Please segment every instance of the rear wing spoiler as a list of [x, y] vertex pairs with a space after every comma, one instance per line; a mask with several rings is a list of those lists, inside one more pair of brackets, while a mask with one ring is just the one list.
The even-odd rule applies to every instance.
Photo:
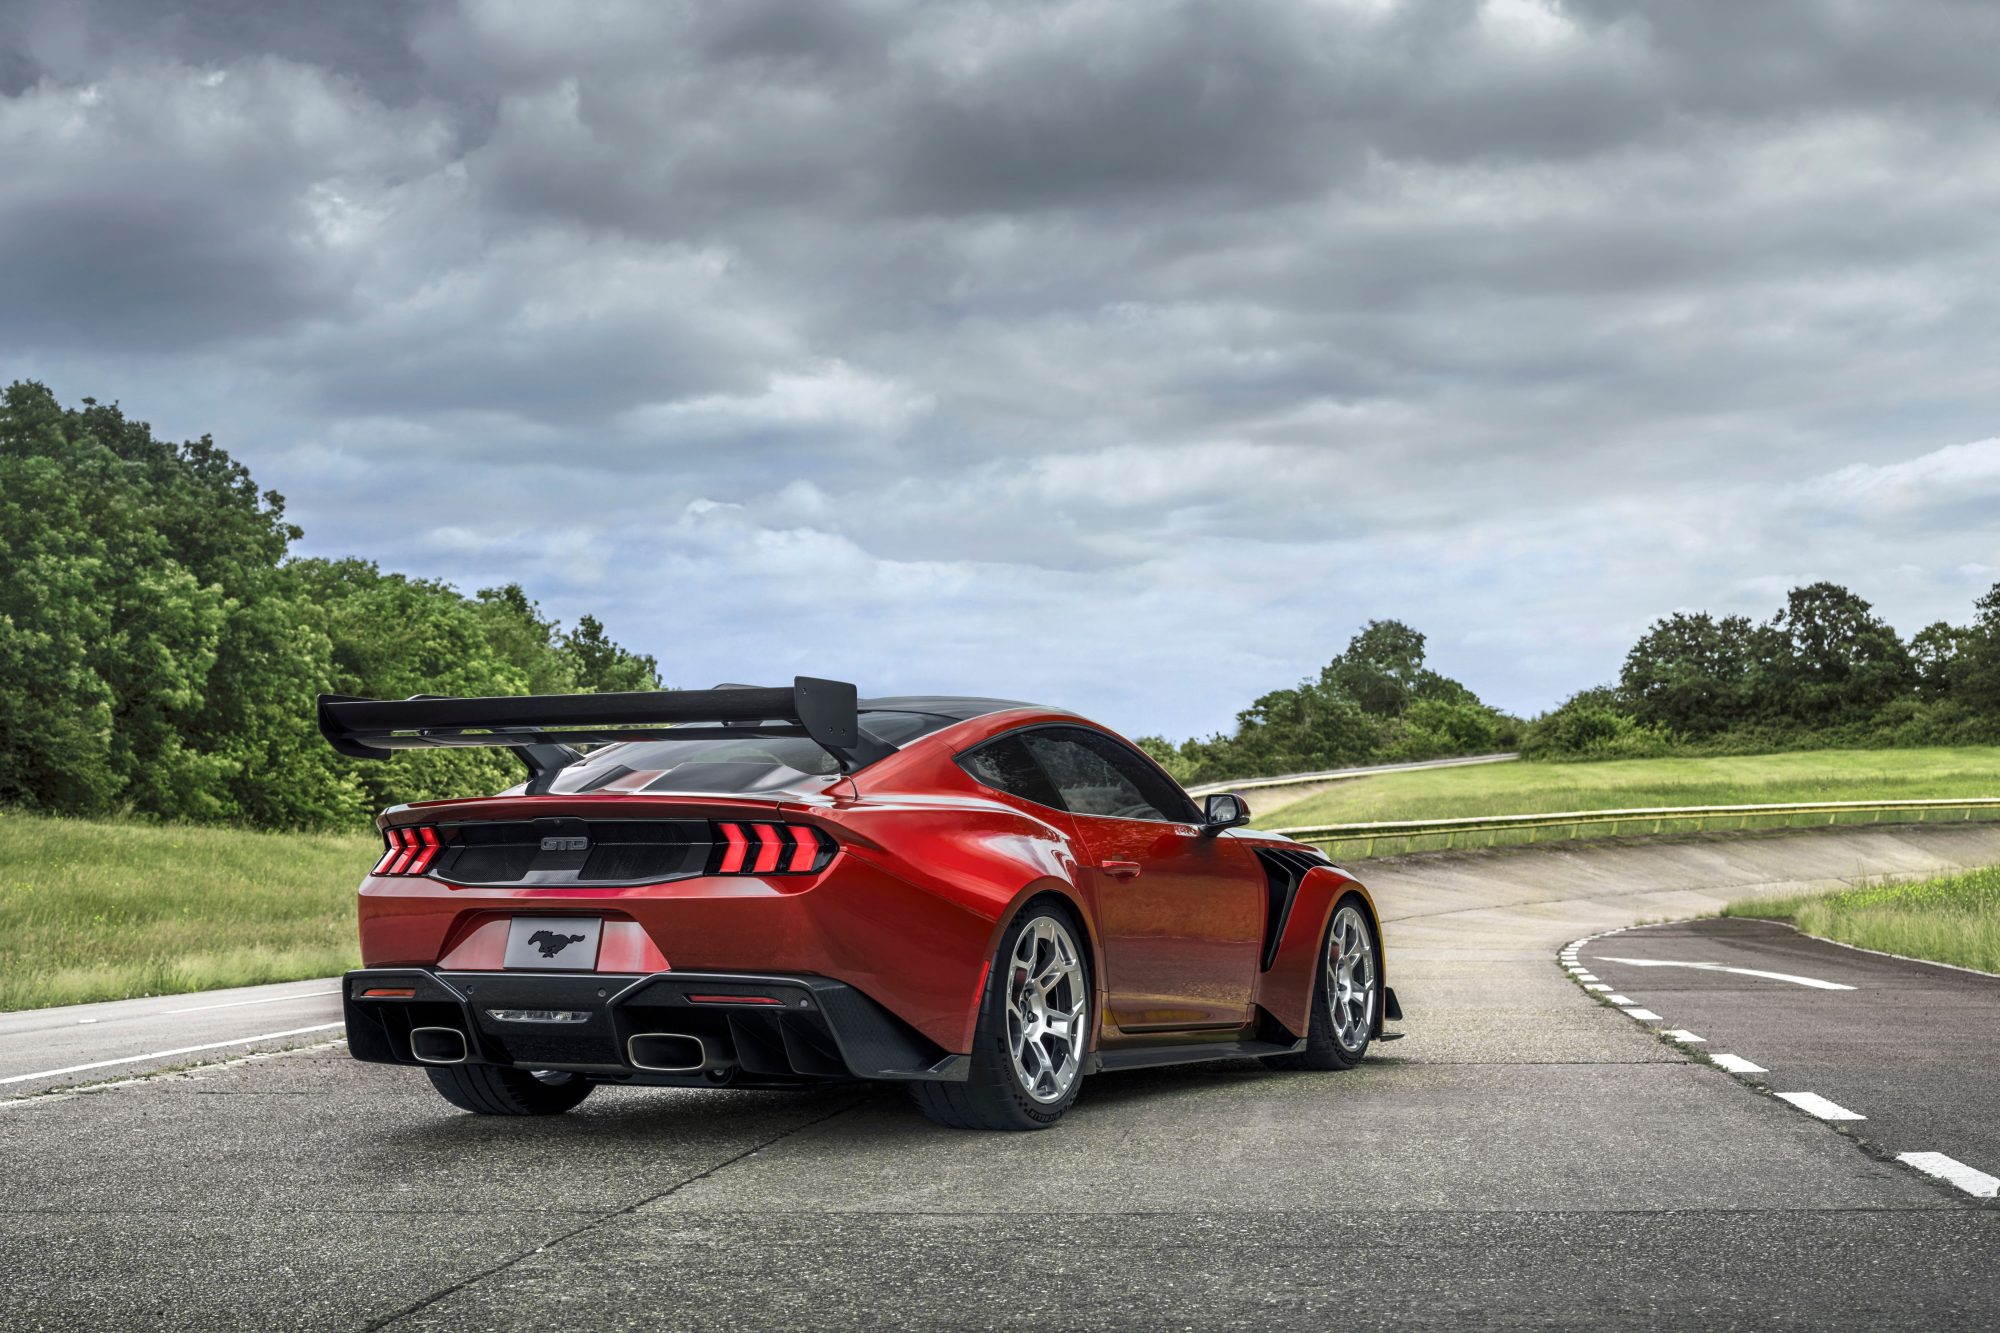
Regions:
[[849, 683], [799, 676], [789, 688], [734, 686], [698, 691], [662, 691], [478, 698], [417, 696], [404, 700], [376, 700], [321, 694], [315, 707], [320, 730], [335, 751], [359, 759], [388, 759], [396, 750], [470, 746], [513, 747], [538, 780], [580, 757], [573, 745], [641, 740], [737, 739], [748, 736], [809, 738], [849, 773], [894, 753], [894, 748], [860, 727], [856, 687]]

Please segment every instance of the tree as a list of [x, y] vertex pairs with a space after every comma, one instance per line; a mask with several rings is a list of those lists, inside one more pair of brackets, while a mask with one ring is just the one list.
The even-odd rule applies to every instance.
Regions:
[[1764, 627], [1755, 687], [1766, 716], [1823, 724], [1859, 717], [1908, 692], [1916, 679], [1909, 652], [1891, 627], [1874, 615], [1868, 602], [1839, 585], [1823, 582], [1791, 590], [1785, 607]]
[[1321, 685], [1353, 701], [1362, 711], [1378, 717], [1399, 717], [1426, 684], [1443, 680], [1424, 670], [1426, 636], [1397, 620], [1371, 620], [1323, 670]]
[[1750, 675], [1756, 652], [1753, 628], [1747, 617], [1731, 616], [1717, 620], [1705, 613], [1676, 613], [1655, 622], [1627, 654], [1620, 678], [1620, 692], [1636, 719], [1688, 736], [1704, 736], [1742, 722], [1748, 715]]
[[1973, 632], [1939, 620], [1919, 631], [1912, 639], [1909, 646], [1917, 696], [1928, 701], [1944, 700], [1951, 692], [1967, 642]]
[[610, 640], [599, 620], [587, 613], [580, 616], [575, 630], [561, 634], [558, 651], [569, 666], [579, 689], [592, 692], [610, 692], [656, 690], [662, 688], [656, 660], [652, 656], [633, 653]]
[[1975, 620], [1959, 641], [1959, 651], [1951, 672], [1951, 697], [1990, 717], [2000, 715], [2000, 584], [1995, 584], [1975, 605]]
[[497, 789], [518, 781], [518, 768], [504, 755], [466, 751], [420, 755], [370, 767], [337, 758], [317, 732], [310, 700], [324, 691], [395, 697], [421, 692], [486, 694], [575, 689], [583, 678], [644, 689], [656, 679], [653, 661], [626, 653], [590, 618], [567, 635], [514, 586], [467, 598], [441, 584], [382, 573], [366, 561], [289, 560], [299, 530], [285, 519], [283, 497], [257, 488], [248, 471], [208, 438], [176, 444], [154, 438], [149, 427], [94, 399], [65, 410], [44, 385], [19, 381], [0, 394], [0, 803], [78, 815], [112, 813], [300, 828], [355, 824], [389, 800]]

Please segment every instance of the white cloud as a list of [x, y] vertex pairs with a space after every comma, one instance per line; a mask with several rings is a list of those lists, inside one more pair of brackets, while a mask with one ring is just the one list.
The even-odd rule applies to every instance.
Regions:
[[1368, 617], [1401, 616], [1429, 632], [1438, 663], [1502, 704], [1530, 711], [1607, 676], [1648, 620], [1678, 606], [1767, 615], [1792, 581], [1848, 581], [1904, 628], [1965, 613], [2000, 566], [1988, 283], [2000, 259], [2000, 129], [1976, 6], [1732, 0], [1443, 3], [1051, 0], [1001, 7], [848, 0], [596, 5], [583, 16], [529, 0], [292, 9], [214, 0], [227, 22], [169, 23], [140, 0], [47, 1], [0, 14], [0, 367], [124, 404], [175, 435], [208, 431], [289, 498], [314, 554], [354, 554], [472, 588], [517, 579], [559, 615], [592, 610], [684, 684], [808, 670], [852, 673], [870, 689], [956, 688], [1046, 697], [1137, 730], [1211, 731], [1257, 693], [1311, 673]]

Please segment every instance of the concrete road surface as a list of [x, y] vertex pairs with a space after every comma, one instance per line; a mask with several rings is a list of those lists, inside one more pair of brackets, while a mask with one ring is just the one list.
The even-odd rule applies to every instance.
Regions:
[[[2000, 1326], [2000, 1213], [1725, 1075], [1584, 993], [1551, 960], [1577, 936], [1711, 909], [1728, 898], [1856, 878], [2000, 863], [2000, 830], [1936, 827], [1435, 855], [1367, 868], [1388, 917], [1388, 960], [1411, 1034], [1347, 1074], [1279, 1074], [1245, 1063], [1095, 1077], [1062, 1125], [1038, 1135], [973, 1135], [932, 1128], [892, 1089], [783, 1094], [602, 1090], [575, 1113], [551, 1121], [493, 1121], [455, 1113], [412, 1071], [355, 1064], [333, 1048], [0, 1105], [0, 1328], [1279, 1328], [1972, 1328]], [[1968, 1082], [1943, 1092], [1977, 1110], [1989, 1092]]]

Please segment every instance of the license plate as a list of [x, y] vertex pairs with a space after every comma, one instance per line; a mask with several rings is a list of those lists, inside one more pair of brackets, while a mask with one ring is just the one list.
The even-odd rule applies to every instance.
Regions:
[[596, 967], [602, 924], [601, 918], [563, 918], [536, 916], [511, 918], [503, 966], [508, 969], [591, 971]]

